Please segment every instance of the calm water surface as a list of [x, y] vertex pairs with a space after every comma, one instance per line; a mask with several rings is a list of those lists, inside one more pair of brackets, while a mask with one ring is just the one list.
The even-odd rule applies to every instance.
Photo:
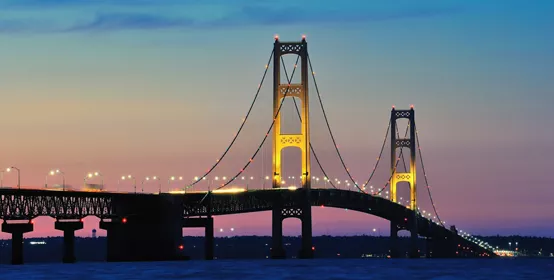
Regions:
[[20, 266], [0, 265], [0, 279], [16, 280], [21, 279], [145, 279], [293, 279], [386, 279], [390, 280], [397, 279], [554, 279], [554, 258], [548, 259], [505, 259], [483, 260], [474, 259], [462, 260], [440, 260], [422, 259], [414, 260], [360, 259], [274, 260], [226, 260], [175, 262], [123, 263], [30, 264]]

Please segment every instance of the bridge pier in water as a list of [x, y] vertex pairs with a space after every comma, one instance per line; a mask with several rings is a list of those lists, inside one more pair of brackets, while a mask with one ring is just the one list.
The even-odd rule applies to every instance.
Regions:
[[205, 252], [204, 255], [206, 260], [214, 260], [214, 225], [213, 218], [210, 214], [207, 218], [187, 218], [183, 219], [182, 227], [186, 228], [205, 227], [205, 243], [204, 248]]
[[458, 242], [455, 241], [458, 236], [456, 229], [452, 225], [450, 231], [437, 232], [432, 235], [427, 241], [427, 255], [431, 258], [452, 258], [463, 257], [460, 253], [459, 247], [461, 244], [457, 243], [461, 240], [458, 237]]
[[5, 220], [2, 224], [2, 232], [12, 234], [12, 251], [11, 264], [16, 265], [23, 264], [24, 259], [23, 258], [23, 234], [29, 232], [33, 231], [34, 226], [31, 222], [23, 223], [7, 223]]
[[409, 245], [407, 252], [408, 258], [420, 258], [420, 253], [418, 245], [418, 237], [419, 237], [417, 225], [417, 217], [414, 211], [410, 218], [411, 219], [405, 218], [404, 223], [400, 224], [396, 222], [390, 221], [390, 237], [389, 241], [390, 251], [390, 258], [400, 258], [404, 256], [400, 252], [398, 236], [398, 231], [405, 229], [410, 231]]
[[283, 236], [282, 223], [283, 219], [281, 213], [283, 209], [279, 206], [274, 205], [272, 211], [272, 236], [271, 259], [282, 259], [286, 258], [286, 253], [283, 246]]
[[309, 259], [314, 257], [314, 252], [312, 240], [312, 221], [310, 197], [310, 189], [300, 189], [295, 191], [301, 196], [302, 206], [288, 206], [284, 207], [282, 201], [274, 201], [272, 212], [272, 237], [271, 258], [276, 259], [282, 259], [286, 258], [286, 252], [283, 246], [283, 232], [282, 228], [283, 220], [289, 218], [298, 218], [301, 222], [301, 230], [302, 234], [301, 239], [301, 248], [297, 258]]
[[182, 253], [182, 213], [176, 199], [169, 195], [161, 194], [157, 196], [138, 195], [116, 197], [118, 207], [117, 211], [133, 214], [100, 222], [100, 228], [107, 230], [107, 261], [111, 262], [128, 261], [168, 261], [185, 259]]
[[391, 221], [390, 224], [390, 229], [389, 246], [390, 254], [389, 254], [391, 258], [399, 258], [400, 256], [400, 252], [398, 246], [398, 225], [395, 223]]
[[76, 261], [74, 249], [75, 237], [75, 231], [78, 230], [83, 229], [83, 222], [79, 220], [80, 221], [69, 221], [57, 220], [55, 223], [55, 229], [60, 230], [64, 232], [63, 245], [63, 260], [62, 258], [63, 263], [73, 263]]

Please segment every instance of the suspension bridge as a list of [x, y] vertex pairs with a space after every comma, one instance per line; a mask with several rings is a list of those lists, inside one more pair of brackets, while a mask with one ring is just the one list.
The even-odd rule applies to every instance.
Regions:
[[[354, 179], [340, 151], [325, 111], [308, 51], [307, 41], [304, 35], [301, 41], [281, 42], [277, 36], [256, 93], [246, 115], [233, 138], [216, 162], [201, 176], [196, 176], [191, 183], [179, 190], [155, 193], [136, 192], [128, 193], [101, 190], [97, 192], [66, 190], [58, 191], [41, 188], [28, 189], [14, 188], [0, 189], [0, 217], [3, 221], [1, 230], [12, 235], [12, 264], [23, 264], [23, 234], [33, 230], [33, 219], [40, 216], [49, 216], [56, 219], [55, 228], [64, 232], [64, 262], [75, 262], [74, 239], [75, 231], [83, 228], [83, 218], [90, 215], [100, 218], [100, 227], [107, 231], [108, 261], [138, 261], [177, 260], [183, 258], [182, 229], [189, 227], [205, 227], [205, 259], [213, 259], [214, 233], [213, 216], [268, 211], [272, 213], [272, 241], [270, 254], [272, 258], [285, 258], [287, 254], [284, 249], [282, 224], [284, 219], [296, 218], [301, 220], [301, 251], [297, 253], [300, 258], [313, 258], [315, 254], [312, 242], [312, 206], [349, 209], [390, 220], [390, 258], [406, 257], [495, 257], [491, 246], [451, 226], [447, 228], [438, 215], [431, 193], [420, 148], [414, 108], [391, 110], [390, 119], [378, 157], [366, 180], [361, 183]], [[194, 190], [194, 186], [206, 180], [223, 161], [237, 142], [257, 101], [271, 64], [273, 64], [273, 101], [272, 120], [265, 134], [249, 159], [231, 177], [223, 177], [222, 183], [205, 191]], [[309, 83], [311, 79], [315, 88], [317, 100], [323, 113], [323, 119], [341, 166], [348, 177], [346, 189], [339, 187], [340, 182], [332, 181], [310, 138]], [[244, 178], [245, 171], [254, 163], [268, 138], [272, 138], [272, 174], [264, 179], [271, 182], [271, 188], [252, 187], [246, 189], [233, 187], [233, 183]], [[291, 148], [299, 149], [301, 153], [301, 173], [298, 186], [285, 186], [283, 150]], [[384, 153], [386, 142], [390, 143], [390, 167], [387, 181], [380, 188], [373, 188], [373, 182]], [[294, 104], [294, 116], [300, 124], [299, 132], [283, 133], [284, 100], [292, 100]], [[422, 210], [418, 205], [416, 173], [417, 167], [421, 168], [426, 189], [434, 214]], [[406, 229], [410, 235], [410, 248], [399, 248], [398, 232]], [[408, 201], [399, 196], [397, 188], [399, 183], [408, 183], [410, 192]], [[312, 171], [312, 159], [323, 175], [324, 186], [311, 187], [320, 180]], [[287, 54], [297, 57], [289, 77], [284, 58]], [[400, 133], [397, 121], [403, 119], [408, 121], [404, 135]], [[426, 249], [418, 248], [418, 238], [426, 238]], [[300, 68], [300, 82], [293, 83], [298, 68]]]

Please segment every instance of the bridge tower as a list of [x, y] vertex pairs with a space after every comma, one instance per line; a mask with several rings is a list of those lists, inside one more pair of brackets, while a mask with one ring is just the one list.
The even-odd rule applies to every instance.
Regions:
[[[417, 197], [416, 192], [417, 188], [416, 179], [416, 147], [415, 112], [413, 106], [408, 110], [396, 110], [394, 105], [391, 112], [391, 117], [390, 121], [391, 125], [390, 129], [391, 135], [391, 167], [390, 198], [392, 202], [397, 202], [397, 184], [400, 182], [408, 182], [410, 190], [410, 203], [409, 207], [412, 211], [412, 217], [406, 221], [408, 224], [400, 225], [391, 221], [391, 257], [399, 257], [397, 246], [398, 231], [402, 229], [408, 229], [411, 233], [411, 242], [409, 257], [416, 257], [420, 254], [418, 253], [417, 240], [418, 236], [416, 219], [417, 207]], [[398, 172], [397, 151], [400, 148], [408, 148], [410, 151], [410, 156], [409, 169], [404, 172]], [[403, 118], [408, 119], [409, 133], [409, 138], [397, 138], [397, 120]]]
[[[278, 37], [275, 38], [274, 46], [273, 93], [273, 115], [276, 119], [273, 128], [273, 188], [280, 188], [282, 180], [282, 149], [293, 147], [301, 149], [302, 163], [302, 189], [296, 190], [299, 194], [299, 199], [291, 205], [285, 205], [283, 201], [274, 201], [272, 217], [272, 258], [285, 258], [282, 236], [282, 221], [286, 218], [292, 217], [300, 219], [302, 224], [302, 246], [299, 258], [313, 258], [312, 241], [312, 225], [310, 195], [310, 182], [311, 174], [310, 165], [309, 110], [308, 87], [308, 58], [307, 43], [304, 35], [300, 42], [280, 42]], [[301, 134], [281, 134], [281, 116], [283, 112], [281, 108], [282, 98], [299, 98], [301, 105]], [[301, 66], [301, 82], [297, 84], [281, 83], [281, 57], [288, 54], [294, 54], [300, 56]]]

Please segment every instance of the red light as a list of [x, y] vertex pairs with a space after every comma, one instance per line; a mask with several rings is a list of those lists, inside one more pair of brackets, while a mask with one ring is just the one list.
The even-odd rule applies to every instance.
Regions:
[[410, 108], [413, 109], [414, 107], [413, 103], [412, 105], [411, 103]]
[[315, 251], [315, 248], [316, 247], [312, 246], [312, 251]]
[[126, 217], [125, 219], [124, 217], [122, 220], [122, 223], [126, 223], [127, 221]]
[[83, 222], [83, 219], [81, 217], [80, 222]]
[[184, 246], [183, 245], [179, 245], [178, 249], [179, 247], [179, 250], [183, 250], [184, 248]]
[[279, 40], [279, 35], [275, 35], [274, 38], [275, 40]]
[[409, 219], [406, 218], [403, 220], [407, 221]]
[[32, 220], [29, 221], [31, 222], [29, 223], [34, 224], [34, 221]]
[[306, 35], [302, 35], [302, 39], [305, 40], [306, 39]]
[[395, 109], [395, 105], [392, 105], [392, 109]]

